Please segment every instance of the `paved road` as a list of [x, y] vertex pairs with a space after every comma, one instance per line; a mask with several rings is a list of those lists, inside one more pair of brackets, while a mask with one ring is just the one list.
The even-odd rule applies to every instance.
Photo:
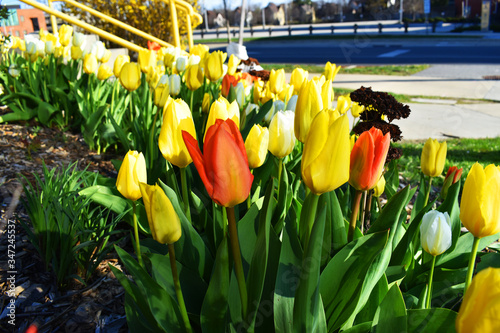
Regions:
[[354, 64], [358, 65], [369, 64], [500, 64], [500, 39], [473, 38], [469, 39], [440, 39], [430, 38], [422, 41], [409, 39], [390, 39], [382, 40], [360, 35], [352, 39], [281, 42], [252, 42], [246, 43], [248, 56], [254, 57], [265, 63], [292, 63], [323, 64], [328, 61], [344, 65]]

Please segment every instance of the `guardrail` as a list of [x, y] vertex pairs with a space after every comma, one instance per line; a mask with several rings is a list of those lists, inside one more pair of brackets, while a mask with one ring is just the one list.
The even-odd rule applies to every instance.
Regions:
[[[278, 34], [282, 36], [288, 34], [288, 36], [297, 35], [314, 35], [314, 32], [326, 34], [324, 33], [334, 34], [340, 32], [352, 32], [355, 34], [365, 31], [376, 31], [380, 34], [391, 29], [404, 29], [404, 33], [408, 33], [410, 29], [410, 25], [405, 22], [404, 24], [396, 23], [382, 24], [384, 23], [372, 24], [361, 24], [353, 23], [352, 25], [344, 24], [321, 25], [297, 26], [276, 26], [265, 28], [254, 28], [252, 27], [244, 29], [244, 34], [248, 36], [248, 34], [252, 37], [256, 34], [267, 34], [270, 36]], [[208, 31], [203, 29], [194, 31], [194, 36], [204, 38], [221, 38], [228, 37], [228, 33], [226, 28], [209, 29]], [[415, 24], [411, 27], [425, 29], [429, 28], [434, 34], [439, 24], [436, 22], [427, 24]], [[235, 37], [239, 32], [239, 28], [231, 28], [229, 34]]]

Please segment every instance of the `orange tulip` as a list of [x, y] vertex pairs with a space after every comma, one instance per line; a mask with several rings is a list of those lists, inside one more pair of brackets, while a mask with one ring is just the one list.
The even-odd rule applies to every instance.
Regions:
[[381, 177], [384, 165], [387, 155], [390, 143], [390, 134], [383, 135], [382, 131], [374, 127], [373, 127], [368, 131], [364, 132], [360, 135], [351, 152], [350, 161], [350, 176], [349, 183], [355, 188], [360, 191], [365, 191], [374, 188]]
[[227, 74], [223, 77], [221, 89], [222, 97], [223, 95], [226, 99], [227, 98], [229, 93], [230, 87], [231, 85], [235, 87], [237, 86], [238, 80], [235, 76]]
[[253, 179], [253, 176], [250, 171], [244, 142], [236, 124], [230, 119], [225, 120], [217, 119], [215, 123], [207, 130], [202, 154], [199, 148], [197, 140], [186, 131], [182, 131], [183, 139], [209, 195], [215, 203], [225, 207], [232, 207], [246, 200], [249, 194]]

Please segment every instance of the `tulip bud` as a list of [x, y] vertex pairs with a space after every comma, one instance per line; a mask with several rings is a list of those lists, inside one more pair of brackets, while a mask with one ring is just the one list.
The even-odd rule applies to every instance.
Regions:
[[288, 84], [284, 86], [284, 87], [280, 94], [278, 96], [279, 99], [285, 102], [286, 101], [288, 101], [293, 95], [294, 89], [293, 85]]
[[185, 131], [187, 132], [196, 139], [196, 132], [191, 112], [188, 105], [181, 99], [177, 99], [169, 103], [164, 112], [162, 125], [159, 138], [159, 147], [162, 154], [166, 160], [180, 168], [184, 168], [192, 162], [191, 157], [182, 138], [182, 132]]
[[239, 128], [240, 118], [239, 108], [236, 101], [230, 104], [224, 97], [220, 97], [212, 103], [208, 117], [206, 127], [204, 139], [205, 139], [208, 130], [211, 126], [215, 124], [217, 119], [225, 120], [228, 119], [232, 119], [236, 126]]
[[262, 80], [258, 79], [255, 82], [254, 80], [253, 91], [253, 103], [258, 104], [263, 94], [264, 90], [264, 83]]
[[13, 78], [17, 78], [20, 74], [20, 71], [16, 64], [11, 64], [9, 67], [8, 72]]
[[199, 65], [191, 65], [187, 70], [185, 74], [185, 78], [187, 87], [192, 91], [194, 91], [201, 87], [203, 83], [204, 77], [203, 73]]
[[180, 76], [177, 74], [173, 74], [169, 77], [170, 81], [170, 85], [169, 86], [170, 90], [170, 94], [173, 96], [177, 96], [180, 92], [181, 87]]
[[362, 112], [364, 111], [365, 107], [357, 102], [352, 102], [351, 109], [351, 113], [354, 118], [355, 118], [359, 117]]
[[304, 83], [304, 85], [299, 93], [297, 101], [294, 124], [296, 138], [304, 143], [312, 121], [318, 112], [320, 112], [323, 108], [323, 104], [319, 88], [313, 79]]
[[138, 58], [138, 62], [140, 66], [140, 70], [144, 73], [148, 73], [151, 67], [154, 67], [156, 64], [156, 52], [145, 49], [140, 49], [142, 50], [139, 50]]
[[229, 59], [228, 62], [228, 68], [227, 73], [230, 75], [234, 76], [236, 72], [236, 70], [240, 62], [240, 58], [239, 60], [234, 54], [232, 54]]
[[453, 166], [449, 168], [444, 181], [441, 191], [441, 196], [444, 200], [446, 197], [450, 186], [456, 183], [461, 177], [463, 170], [463, 168], [458, 169], [456, 166]]
[[297, 100], [298, 99], [298, 95], [293, 95], [288, 101], [287, 106], [286, 104], [285, 110], [295, 111], [293, 112], [295, 112]]
[[176, 59], [176, 69], [178, 73], [183, 73], [186, 68], [188, 60], [188, 58], [184, 56], [181, 56]]
[[492, 164], [488, 165], [485, 169], [477, 162], [471, 168], [464, 184], [460, 207], [460, 219], [465, 227], [477, 238], [481, 238], [494, 235], [500, 232], [500, 169]]
[[198, 57], [203, 58], [205, 54], [209, 52], [209, 48], [207, 45], [201, 44], [195, 44], [191, 50], [190, 48], [190, 54], [200, 56]]
[[64, 46], [64, 47], [69, 45], [71, 41], [73, 31], [73, 27], [68, 25], [63, 24], [60, 28], [59, 31], [59, 40], [61, 45]]
[[254, 124], [249, 133], [245, 141], [245, 147], [247, 155], [250, 169], [259, 168], [264, 162], [266, 158], [268, 149], [269, 139], [269, 131], [268, 129], [257, 124]]
[[290, 79], [290, 83], [294, 86], [294, 94], [298, 94], [305, 80], [308, 79], [308, 72], [303, 69], [299, 67], [297, 67], [292, 71]]
[[112, 69], [108, 66], [103, 64], [99, 67], [97, 75], [98, 79], [102, 81], [105, 80], [106, 80], [113, 75], [113, 73]]
[[106, 49], [102, 57], [97, 59], [102, 63], [107, 63], [109, 60], [112, 54], [111, 55], [111, 51]]
[[311, 128], [304, 144], [301, 166], [302, 178], [305, 184], [311, 191], [317, 195], [335, 190], [349, 180], [350, 148], [349, 125], [347, 117], [340, 117], [338, 112], [334, 111], [323, 111], [318, 113], [311, 124]]
[[98, 63], [96, 58], [94, 54], [90, 53], [86, 55], [85, 55], [83, 63], [83, 69], [85, 73], [90, 74], [94, 73], [97, 71], [98, 67]]
[[439, 176], [443, 171], [446, 159], [447, 148], [446, 141], [440, 144], [437, 140], [433, 140], [429, 138], [424, 145], [421, 156], [421, 168], [423, 173], [428, 176], [433, 177]]
[[283, 158], [288, 155], [293, 151], [295, 144], [295, 139], [293, 123], [295, 115], [293, 111], [286, 111], [284, 112], [280, 111], [275, 114], [271, 121], [269, 128], [269, 151], [275, 156], [279, 158]]
[[356, 189], [360, 191], [365, 191], [375, 187], [381, 176], [386, 159], [390, 143], [390, 134], [383, 135], [382, 131], [374, 127], [373, 127], [368, 131], [363, 132], [355, 143], [350, 155], [350, 176], [349, 183]]
[[123, 65], [130, 62], [130, 57], [127, 55], [125, 55], [121, 54], [123, 55], [118, 55], [114, 63], [113, 72], [115, 76], [115, 77], [119, 78]]
[[214, 82], [218, 80], [222, 77], [224, 73], [223, 64], [227, 56], [227, 54], [221, 51], [214, 51], [208, 55], [204, 68], [206, 77], [212, 82]]
[[119, 170], [116, 185], [119, 192], [126, 198], [136, 202], [142, 195], [140, 190], [139, 183], [147, 181], [147, 176], [146, 163], [143, 154], [136, 151], [129, 151], [126, 155]]
[[274, 94], [278, 94], [282, 91], [284, 86], [286, 82], [284, 69], [280, 69], [276, 71], [276, 70], [272, 69], [270, 73], [269, 80], [269, 87], [270, 91]]
[[180, 220], [171, 202], [163, 190], [158, 184], [151, 186], [141, 182], [140, 187], [149, 224], [153, 239], [162, 244], [173, 244], [180, 238], [182, 233]]
[[78, 60], [82, 58], [83, 52], [81, 48], [76, 46], [72, 46], [71, 49], [71, 58], [74, 60]]
[[323, 76], [325, 76], [326, 80], [329, 80], [334, 81], [335, 77], [340, 69], [342, 67], [340, 66], [336, 66], [336, 65], [329, 62], [328, 61], [325, 65]]
[[246, 200], [249, 194], [253, 180], [253, 176], [250, 172], [244, 143], [238, 128], [234, 122], [230, 119], [225, 120], [217, 119], [216, 123], [207, 130], [202, 154], [199, 148], [198, 143], [189, 133], [183, 130], [183, 138], [200, 176], [206, 188], [208, 193], [214, 202], [225, 207], [232, 207]]
[[323, 105], [323, 109], [330, 109], [331, 107], [334, 95], [332, 87], [332, 83], [330, 80], [326, 80], [323, 84], [321, 88], [321, 94]]
[[85, 36], [83, 33], [75, 32], [73, 33], [72, 42], [72, 46], [78, 47], [82, 47], [83, 44], [85, 40]]
[[52, 41], [46, 41], [45, 44], [45, 53], [48, 54], [53, 54], [54, 52], [54, 45]]
[[199, 65], [201, 60], [201, 58], [197, 55], [190, 55], [188, 59], [188, 66]]
[[443, 213], [433, 210], [428, 212], [423, 216], [420, 228], [422, 248], [427, 252], [433, 256], [439, 255], [445, 252], [452, 244], [452, 234], [450, 217], [447, 212]]
[[385, 177], [382, 175], [381, 177], [374, 188], [373, 187], [374, 194], [373, 192], [373, 196], [378, 197], [380, 197], [383, 193], [385, 189], [386, 181], [385, 182]]
[[168, 75], [163, 75], [160, 79], [155, 89], [154, 90], [154, 104], [159, 107], [162, 108], [164, 107], [167, 100], [170, 97], [169, 92], [169, 79]]
[[500, 268], [489, 267], [480, 271], [472, 280], [472, 282], [466, 292], [458, 313], [455, 324], [457, 333], [475, 333], [496, 332], [500, 332], [500, 321], [497, 316], [500, 310]]
[[93, 53], [99, 61], [104, 57], [105, 57], [106, 49], [106, 48], [103, 42], [99, 41], [97, 41], [92, 45], [91, 52], [92, 53]]
[[343, 114], [347, 112], [347, 111], [351, 106], [351, 100], [349, 96], [339, 96], [337, 100], [337, 104], [336, 109], [341, 114]]
[[119, 77], [120, 81], [124, 88], [130, 92], [136, 90], [141, 84], [141, 72], [140, 67], [137, 63], [133, 62], [134, 63], [130, 62], [123, 64], [122, 68], [120, 72]]
[[211, 104], [212, 104], [211, 97], [209, 93], [205, 93], [203, 98], [202, 105], [202, 112], [206, 113], [208, 114], [210, 110]]

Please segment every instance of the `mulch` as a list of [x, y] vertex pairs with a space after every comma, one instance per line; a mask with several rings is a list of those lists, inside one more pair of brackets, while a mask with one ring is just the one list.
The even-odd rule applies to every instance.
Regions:
[[[19, 199], [23, 194], [20, 174], [30, 181], [34, 180], [33, 174], [42, 175], [43, 162], [49, 169], [68, 165], [76, 162], [79, 169], [87, 167], [89, 171], [98, 172], [105, 176], [116, 177], [116, 172], [110, 161], [114, 158], [123, 158], [112, 154], [102, 155], [90, 151], [80, 135], [27, 123], [23, 125], [9, 124], [0, 124], [0, 332], [24, 332], [29, 325], [36, 323], [39, 332], [128, 332], [124, 308], [124, 290], [111, 272], [108, 263], [122, 270], [115, 253], [111, 253], [101, 264], [86, 286], [76, 280], [63, 290], [56, 287], [54, 276], [45, 270], [45, 266], [21, 225], [19, 221], [28, 217]], [[15, 271], [7, 266], [9, 258], [8, 254], [9, 244], [15, 244]], [[15, 326], [10, 323], [8, 304], [15, 300]], [[15, 242], [9, 242], [6, 232], [8, 224], [14, 224], [15, 234]], [[12, 287], [7, 278], [13, 276], [16, 284]]]

